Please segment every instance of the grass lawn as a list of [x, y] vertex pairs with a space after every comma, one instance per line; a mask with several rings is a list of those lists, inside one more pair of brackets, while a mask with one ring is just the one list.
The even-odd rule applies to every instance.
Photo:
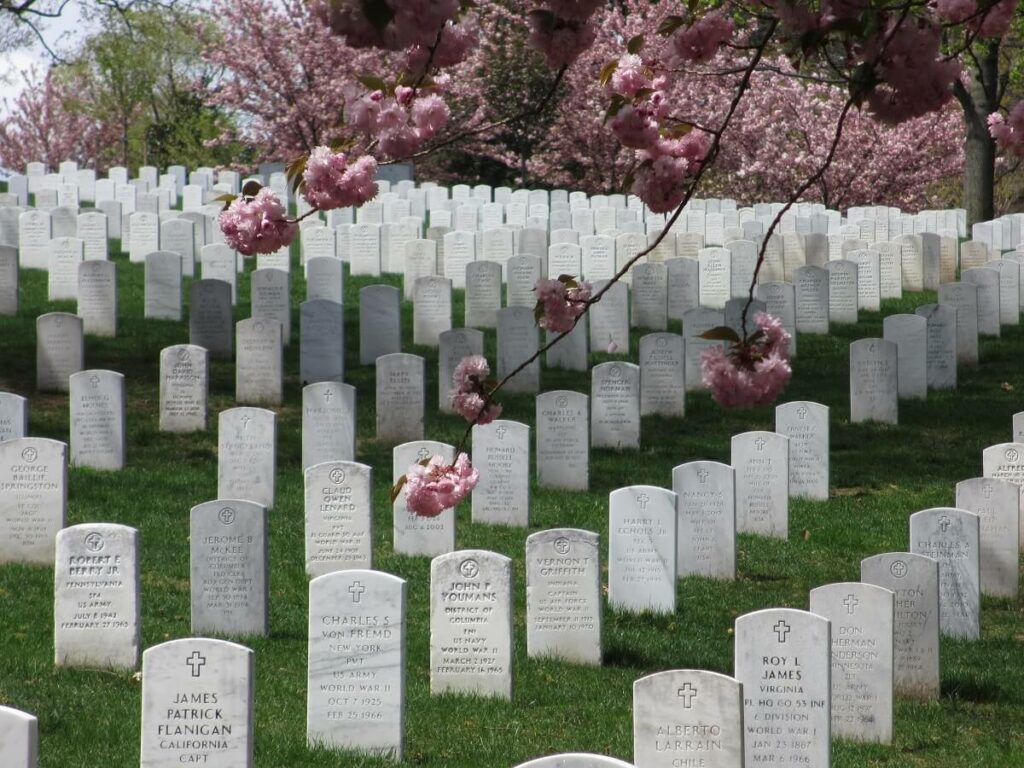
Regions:
[[[604, 667], [592, 669], [525, 657], [524, 548], [529, 532], [567, 525], [598, 531], [607, 557], [607, 494], [620, 486], [643, 483], [669, 487], [672, 466], [695, 459], [729, 461], [729, 437], [745, 430], [774, 428], [773, 408], [725, 413], [704, 394], [688, 396], [686, 419], [644, 418], [641, 451], [592, 451], [590, 493], [565, 493], [534, 488], [530, 530], [472, 525], [467, 503], [458, 510], [458, 547], [498, 551], [514, 559], [515, 689], [513, 702], [429, 696], [428, 558], [397, 556], [391, 551], [390, 450], [374, 441], [374, 367], [358, 365], [358, 288], [373, 282], [401, 283], [397, 277], [346, 280], [347, 380], [358, 388], [358, 460], [374, 466], [375, 566], [408, 580], [407, 763], [427, 767], [506, 768], [532, 757], [560, 751], [587, 751], [632, 758], [631, 687], [634, 679], [671, 668], [702, 668], [732, 674], [733, 619], [746, 612], [769, 607], [807, 608], [809, 589], [832, 581], [858, 580], [861, 557], [908, 547], [908, 515], [927, 507], [953, 504], [955, 482], [980, 475], [982, 448], [1011, 438], [1011, 414], [1024, 409], [1024, 330], [1015, 327], [981, 343], [981, 368], [960, 371], [960, 390], [900, 404], [900, 426], [849, 425], [848, 344], [857, 338], [882, 335], [882, 314], [862, 313], [858, 326], [836, 326], [829, 337], [802, 336], [793, 381], [783, 399], [813, 399], [831, 407], [832, 497], [828, 502], [792, 501], [788, 542], [740, 535], [737, 580], [729, 584], [692, 577], [678, 581], [678, 612], [667, 617], [604, 614]], [[233, 364], [212, 362], [209, 431], [185, 437], [158, 432], [158, 360], [161, 347], [189, 341], [187, 323], [143, 320], [143, 267], [118, 257], [120, 304], [119, 339], [86, 338], [86, 365], [124, 373], [128, 400], [128, 467], [114, 474], [74, 468], [70, 474], [68, 524], [115, 521], [141, 530], [142, 648], [189, 635], [189, 507], [216, 497], [216, 412], [234, 406]], [[131, 674], [53, 668], [53, 576], [50, 568], [1, 565], [0, 570], [0, 702], [38, 715], [42, 767], [129, 768], [139, 761], [140, 684]], [[984, 599], [980, 642], [942, 642], [942, 699], [928, 704], [897, 701], [894, 745], [884, 747], [834, 743], [835, 767], [872, 766], [1024, 766], [1024, 615], [1018, 602]], [[388, 765], [387, 760], [306, 748], [305, 734], [307, 580], [303, 564], [303, 491], [301, 465], [301, 389], [298, 377], [298, 305], [306, 294], [301, 269], [294, 269], [292, 343], [286, 353], [286, 403], [278, 410], [278, 506], [270, 513], [271, 635], [242, 641], [256, 651], [256, 765], [262, 768]], [[21, 314], [0, 319], [0, 388], [30, 397], [31, 435], [68, 440], [68, 397], [35, 394], [35, 317], [46, 311], [75, 309], [73, 302], [47, 303], [45, 273], [23, 270]], [[411, 304], [402, 305], [405, 349], [427, 357], [427, 438], [457, 443], [465, 422], [436, 412], [437, 351], [412, 347]], [[545, 369], [542, 387], [589, 391], [589, 376]], [[533, 397], [505, 397], [503, 417], [534, 424]], [[923, 293], [884, 303], [884, 314], [912, 311], [935, 296]], [[248, 279], [241, 281], [236, 320], [249, 315]], [[462, 325], [462, 293], [455, 299], [455, 323]], [[494, 361], [494, 331], [487, 333], [487, 354]]]

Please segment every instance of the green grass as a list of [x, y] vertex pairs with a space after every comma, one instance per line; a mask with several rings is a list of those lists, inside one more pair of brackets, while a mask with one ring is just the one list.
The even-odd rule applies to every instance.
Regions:
[[[598, 530], [607, 553], [607, 493], [634, 482], [669, 486], [672, 466], [695, 459], [728, 460], [731, 434], [774, 427], [773, 409], [725, 413], [704, 394], [688, 396], [686, 419], [645, 418], [640, 451], [592, 451], [590, 493], [572, 494], [533, 488], [530, 530], [471, 525], [467, 504], [458, 510], [458, 547], [494, 549], [513, 558], [515, 602], [515, 691], [513, 702], [429, 696], [428, 558], [397, 556], [391, 550], [390, 449], [374, 441], [374, 369], [358, 364], [357, 289], [376, 280], [346, 280], [347, 380], [358, 388], [358, 460], [374, 466], [375, 567], [408, 580], [407, 763], [427, 767], [504, 768], [535, 756], [562, 751], [588, 751], [631, 758], [631, 682], [646, 674], [672, 668], [701, 668], [732, 673], [732, 623], [740, 613], [775, 606], [806, 608], [809, 589], [828, 582], [858, 579], [861, 557], [907, 548], [908, 515], [929, 506], [953, 504], [955, 482], [981, 474], [981, 449], [1010, 438], [1011, 413], [1024, 409], [1024, 332], [1017, 327], [981, 344], [981, 368], [961, 371], [958, 392], [931, 394], [927, 402], [901, 402], [899, 427], [848, 424], [848, 344], [857, 338], [881, 335], [882, 314], [863, 313], [857, 327], [836, 326], [829, 337], [803, 336], [788, 399], [814, 399], [832, 407], [832, 498], [827, 502], [792, 501], [788, 542], [741, 535], [738, 547], [739, 578], [730, 584], [689, 577], [678, 582], [678, 612], [666, 618], [605, 613], [603, 668], [594, 669], [526, 658], [523, 550], [528, 533], [558, 525]], [[68, 523], [118, 522], [141, 530], [143, 648], [189, 634], [188, 510], [216, 496], [216, 430], [184, 437], [158, 432], [158, 358], [161, 347], [188, 341], [187, 324], [143, 320], [143, 268], [119, 258], [120, 334], [116, 340], [86, 339], [86, 366], [124, 372], [128, 398], [128, 467], [119, 473], [71, 470]], [[42, 766], [128, 767], [139, 764], [140, 684], [131, 674], [53, 668], [51, 569], [2, 565], [0, 569], [0, 702], [38, 714]], [[883, 747], [835, 743], [835, 766], [1024, 766], [1024, 620], [1019, 602], [984, 599], [980, 642], [942, 641], [942, 700], [925, 704], [897, 702], [894, 745]], [[260, 768], [388, 765], [383, 759], [306, 748], [305, 721], [307, 579], [304, 570], [297, 306], [306, 292], [300, 269], [293, 270], [293, 336], [286, 354], [286, 402], [279, 413], [277, 507], [271, 512], [271, 636], [241, 640], [256, 651], [256, 765]], [[31, 398], [31, 434], [68, 440], [67, 397], [34, 393], [35, 316], [54, 309], [75, 310], [72, 303], [47, 304], [44, 273], [23, 271], [21, 316], [0, 319], [0, 387]], [[435, 412], [437, 353], [411, 345], [411, 304], [403, 305], [405, 349], [427, 356], [427, 437], [457, 443], [465, 422]], [[233, 405], [233, 365], [212, 362], [210, 416]], [[589, 376], [545, 369], [542, 386], [589, 391]], [[504, 416], [533, 425], [533, 398], [506, 397]], [[884, 314], [908, 311], [935, 298], [923, 293], [884, 303]], [[238, 320], [248, 314], [248, 280], [240, 281]], [[455, 299], [455, 322], [461, 325], [462, 295]], [[494, 331], [487, 333], [487, 352], [493, 362]]]

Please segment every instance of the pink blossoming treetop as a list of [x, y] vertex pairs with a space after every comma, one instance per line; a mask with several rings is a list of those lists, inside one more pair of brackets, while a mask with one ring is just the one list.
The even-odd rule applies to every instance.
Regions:
[[[632, 158], [624, 183], [654, 211], [666, 213], [668, 231], [728, 143], [731, 129], [760, 71], [777, 55], [789, 59], [789, 69], [775, 68], [775, 73], [844, 87], [847, 95], [838, 111], [828, 116], [828, 139], [784, 196], [789, 200], [767, 230], [755, 268], [756, 281], [770, 236], [790, 206], [822, 182], [838, 154], [848, 122], [857, 111], [883, 124], [898, 125], [943, 110], [964, 86], [959, 54], [982, 38], [997, 40], [1008, 32], [1018, 0], [994, 0], [976, 6], [972, 0], [942, 0], [934, 6], [911, 0], [895, 5], [867, 0], [824, 0], [817, 6], [798, 0], [763, 0], [700, 9], [669, 6], [656, 31], [621, 38], [619, 51], [601, 68], [603, 127]], [[451, 73], [479, 43], [479, 20], [473, 6], [453, 0], [333, 0], [314, 4], [320, 18], [352, 48], [386, 50], [395, 65], [390, 73], [368, 73], [344, 90], [344, 119], [354, 136], [331, 149], [318, 148], [290, 168], [289, 174], [314, 209], [361, 204], [375, 193], [368, 154], [391, 160], [413, 158], [495, 127], [479, 126], [445, 133], [450, 116], [445, 94], [459, 86]], [[770, 402], [790, 378], [785, 335], [776, 319], [759, 314], [756, 331], [702, 360], [705, 378], [720, 404], [740, 406]], [[532, 44], [553, 72], [552, 90], [513, 121], [549, 106], [556, 88], [577, 59], [596, 43], [599, 0], [540, 0], [525, 14]], [[281, 245], [294, 236], [293, 223], [276, 217], [280, 203], [264, 190], [251, 190], [227, 209], [221, 224], [237, 243], [252, 252]], [[457, 503], [475, 483], [475, 474], [461, 450], [451, 466], [436, 457], [406, 474], [409, 507], [430, 514]], [[559, 333], [540, 353], [567, 334], [591, 305], [655, 244], [627, 261], [609, 284], [596, 294], [570, 276], [537, 283], [539, 325]], [[456, 408], [473, 424], [495, 417], [495, 394], [519, 368], [492, 386], [481, 383], [485, 368], [471, 360], [454, 383]], [[700, 109], [699, 90], [678, 88], [687, 78], [731, 76], [732, 84], [711, 112]], [[999, 116], [986, 120], [993, 137], [1011, 151], [1019, 151], [1021, 114], [1016, 107], [1006, 119]], [[943, 49], [943, 39], [960, 40], [960, 50]], [[721, 71], [720, 52], [729, 49], [728, 72]]]

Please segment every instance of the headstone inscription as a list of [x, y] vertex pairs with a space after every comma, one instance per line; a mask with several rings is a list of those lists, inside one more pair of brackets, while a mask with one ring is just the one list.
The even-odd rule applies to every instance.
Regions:
[[99, 370], [85, 370], [69, 376], [70, 388], [70, 459], [72, 465], [101, 470], [118, 470], [124, 468], [126, 457], [126, 410], [125, 377], [118, 372]]
[[372, 567], [373, 516], [372, 491], [372, 467], [351, 461], [327, 461], [305, 469], [305, 558], [307, 575], [314, 577], [338, 570]]
[[734, 580], [736, 573], [736, 505], [734, 469], [728, 465], [712, 461], [693, 461], [676, 466], [672, 472], [672, 489], [677, 495], [678, 526], [677, 557], [678, 576], [698, 575], [717, 579]]
[[67, 444], [55, 440], [35, 437], [19, 437], [0, 442], [0, 563], [18, 562], [48, 565], [54, 562], [55, 535], [65, 526], [67, 503]]
[[976, 514], [956, 508], [933, 508], [914, 513], [910, 518], [910, 548], [912, 552], [934, 558], [939, 564], [939, 594], [940, 632], [944, 636], [976, 640], [980, 635], [980, 567], [979, 558], [980, 518]]
[[251, 407], [238, 407], [221, 411], [218, 415], [218, 498], [250, 500], [272, 510], [275, 502], [276, 476], [276, 415], [273, 411]]
[[631, 612], [674, 613], [676, 608], [676, 558], [678, 525], [675, 493], [662, 488], [639, 485], [614, 490], [609, 497], [609, 515], [608, 602], [611, 609]]

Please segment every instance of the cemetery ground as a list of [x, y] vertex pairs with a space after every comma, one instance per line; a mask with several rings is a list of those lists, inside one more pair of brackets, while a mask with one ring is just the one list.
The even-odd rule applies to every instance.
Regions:
[[[512, 701], [429, 695], [429, 558], [395, 555], [391, 545], [391, 449], [374, 440], [374, 367], [358, 363], [358, 288], [375, 283], [401, 284], [398, 276], [351, 279], [345, 275], [346, 380], [358, 388], [358, 459], [374, 469], [374, 567], [408, 580], [406, 762], [425, 767], [504, 768], [538, 755], [584, 750], [628, 759], [632, 756], [631, 683], [646, 674], [679, 667], [732, 673], [733, 621], [743, 613], [769, 607], [807, 608], [809, 589], [832, 582], [858, 580], [862, 557], [908, 548], [908, 515], [929, 507], [953, 505], [956, 482], [981, 475], [982, 448], [1010, 439], [1011, 414], [1024, 408], [1024, 326], [1004, 328], [1002, 339], [981, 339], [981, 368], [961, 368], [958, 391], [928, 393], [928, 401], [900, 401], [899, 427], [849, 423], [848, 343], [882, 335], [882, 316], [935, 301], [935, 294], [906, 294], [901, 301], [883, 301], [883, 313], [861, 313], [857, 326], [833, 325], [829, 336], [802, 335], [793, 380], [782, 400], [812, 399], [831, 407], [831, 498], [826, 502], [791, 500], [789, 541], [740, 534], [735, 583], [688, 577], [678, 581], [678, 612], [669, 616], [604, 613], [604, 666], [592, 668], [526, 657], [524, 548], [527, 534], [550, 527], [576, 527], [600, 532], [602, 560], [607, 560], [608, 492], [633, 483], [671, 487], [671, 469], [696, 458], [729, 462], [730, 436], [747, 430], [774, 430], [774, 408], [725, 412], [704, 393], [688, 394], [686, 419], [643, 418], [641, 451], [592, 450], [589, 493], [532, 489], [530, 529], [470, 524], [468, 502], [458, 509], [457, 547], [491, 549], [513, 558], [515, 610], [514, 692]], [[115, 521], [141, 530], [142, 648], [190, 635], [189, 509], [217, 497], [216, 412], [234, 406], [234, 364], [211, 360], [210, 429], [182, 436], [158, 431], [159, 350], [188, 340], [188, 322], [143, 320], [143, 266], [118, 257], [119, 337], [86, 339], [86, 367], [116, 370], [126, 375], [128, 462], [123, 472], [70, 470], [68, 524]], [[40, 766], [124, 767], [138, 764], [141, 684], [138, 675], [53, 667], [53, 574], [51, 568], [0, 566], [0, 703], [36, 713], [40, 726]], [[897, 699], [892, 747], [834, 742], [835, 767], [870, 766], [1024, 766], [1024, 613], [1015, 601], [985, 597], [980, 641], [941, 640], [942, 699], [924, 704]], [[304, 570], [298, 306], [306, 285], [293, 253], [293, 341], [286, 351], [285, 404], [278, 411], [278, 486], [276, 507], [270, 512], [270, 637], [237, 639], [255, 650], [255, 762], [261, 768], [389, 765], [386, 759], [306, 748], [307, 577]], [[20, 315], [0, 318], [0, 389], [30, 396], [30, 435], [68, 440], [68, 397], [35, 393], [35, 316], [48, 311], [75, 311], [74, 302], [46, 302], [46, 272], [24, 270]], [[437, 403], [437, 351], [412, 345], [412, 308], [403, 304], [403, 350], [426, 356], [427, 403]], [[467, 424], [427, 408], [426, 438], [458, 444]], [[590, 375], [544, 369], [543, 389], [590, 390]], [[503, 395], [504, 417], [534, 425], [534, 398]], [[248, 315], [248, 280], [240, 280], [236, 320]], [[462, 291], [452, 305], [456, 325], [462, 325]], [[494, 331], [488, 331], [486, 354], [494, 362]], [[630, 339], [635, 355], [641, 332]]]

